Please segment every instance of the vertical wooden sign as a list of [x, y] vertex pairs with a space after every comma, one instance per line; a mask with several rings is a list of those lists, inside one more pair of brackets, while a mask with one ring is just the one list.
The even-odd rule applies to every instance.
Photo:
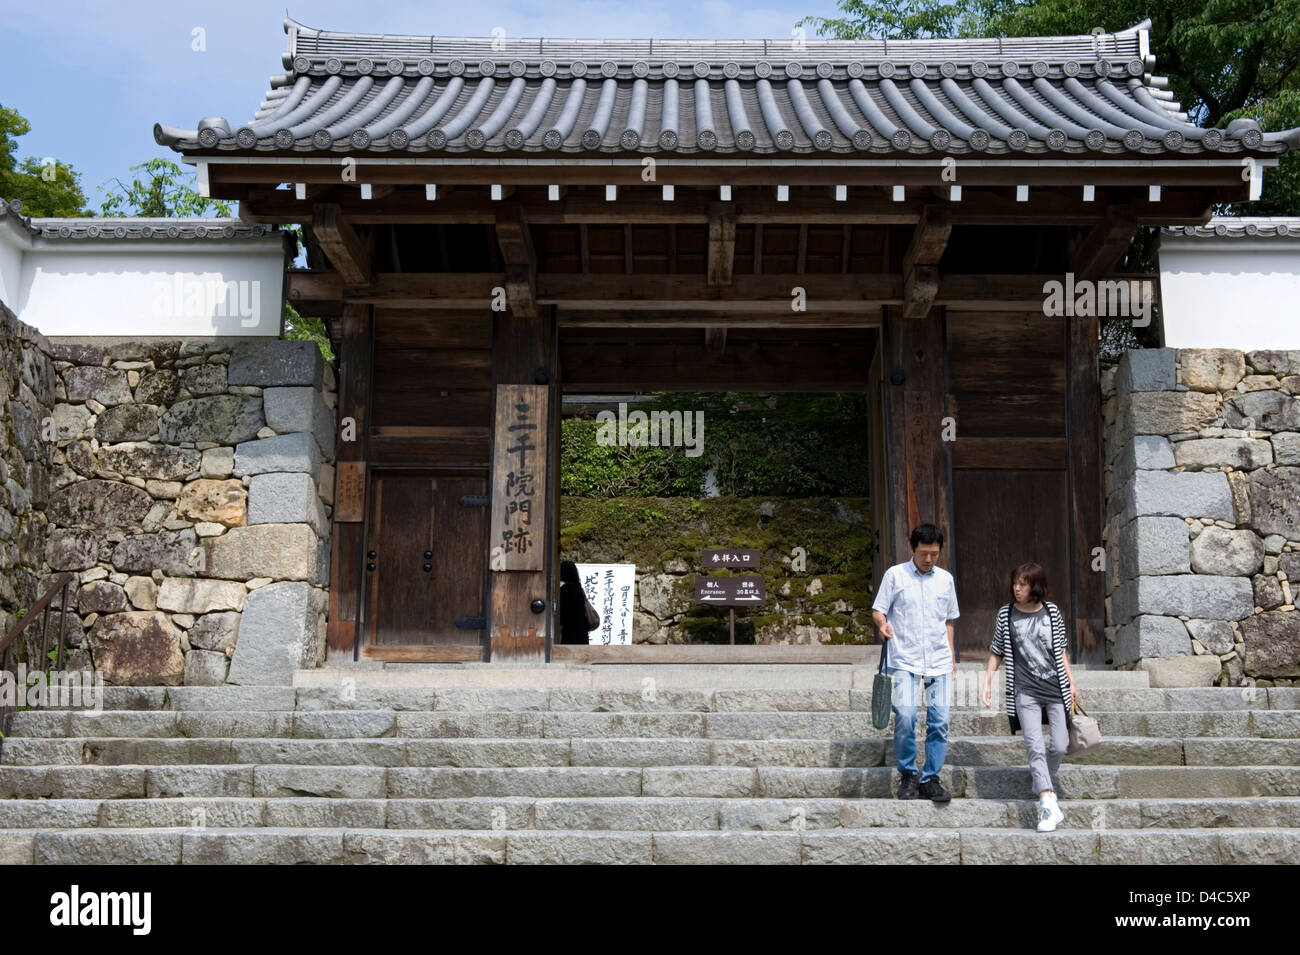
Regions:
[[492, 512], [490, 536], [490, 566], [493, 571], [540, 571], [545, 569], [546, 533], [546, 467], [548, 459], [548, 387], [536, 385], [501, 384], [497, 389], [493, 462]]

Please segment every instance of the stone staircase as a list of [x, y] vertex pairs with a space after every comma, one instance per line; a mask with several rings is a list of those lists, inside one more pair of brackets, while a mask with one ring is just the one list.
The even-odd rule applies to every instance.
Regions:
[[874, 863], [1300, 863], [1300, 689], [1150, 689], [1143, 674], [1075, 669], [1086, 706], [1099, 720], [1106, 743], [1096, 754], [1067, 758], [1057, 780], [1065, 821], [1057, 833], [1039, 834], [1022, 739], [1009, 736], [1004, 714], [981, 709], [971, 693], [979, 672], [962, 669], [943, 780], [955, 797], [947, 806], [895, 800], [891, 735], [870, 725], [871, 667], [860, 666], [549, 666], [464, 665], [299, 671], [294, 686], [106, 687], [102, 714], [46, 709], [13, 713], [0, 750], [0, 861], [12, 863]]

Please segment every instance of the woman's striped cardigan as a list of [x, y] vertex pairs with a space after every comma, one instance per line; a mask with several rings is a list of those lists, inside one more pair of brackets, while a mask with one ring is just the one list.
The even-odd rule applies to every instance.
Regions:
[[[1021, 731], [1015, 705], [1015, 673], [1009, 622], [1012, 603], [1008, 603], [999, 610], [996, 618], [995, 633], [990, 648], [990, 652], [1002, 657], [1006, 671], [1005, 682], [1005, 699], [1012, 735]], [[1064, 663], [1067, 639], [1064, 621], [1056, 605], [1048, 601], [1044, 601], [1051, 621], [1055, 664], [1065, 712], [1069, 715], [1072, 701], [1068, 676]], [[1044, 722], [1047, 722], [1047, 715], [1044, 709]]]

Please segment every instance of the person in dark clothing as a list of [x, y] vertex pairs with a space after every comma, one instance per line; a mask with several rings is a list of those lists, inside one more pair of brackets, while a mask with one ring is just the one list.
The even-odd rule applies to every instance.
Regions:
[[561, 644], [589, 644], [588, 632], [595, 627], [589, 627], [587, 611], [588, 602], [583, 590], [576, 563], [567, 560], [561, 562], [560, 569], [561, 588], [560, 593], [560, 614]]

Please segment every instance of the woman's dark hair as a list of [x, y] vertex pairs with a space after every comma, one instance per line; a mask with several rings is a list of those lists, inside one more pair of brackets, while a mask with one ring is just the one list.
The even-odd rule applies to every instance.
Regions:
[[562, 582], [574, 584], [580, 584], [580, 577], [575, 563], [571, 561], [565, 560], [560, 563], [560, 578]]
[[1029, 600], [1036, 602], [1042, 602], [1046, 597], [1048, 588], [1046, 575], [1044, 569], [1036, 562], [1026, 562], [1013, 569], [1010, 576], [1011, 601], [1016, 602], [1014, 587], [1017, 581], [1023, 578], [1028, 583], [1030, 590]]
[[935, 525], [928, 523], [917, 525], [912, 531], [909, 540], [911, 549], [915, 550], [920, 543], [931, 544], [936, 543], [942, 548], [944, 541], [944, 535]]

